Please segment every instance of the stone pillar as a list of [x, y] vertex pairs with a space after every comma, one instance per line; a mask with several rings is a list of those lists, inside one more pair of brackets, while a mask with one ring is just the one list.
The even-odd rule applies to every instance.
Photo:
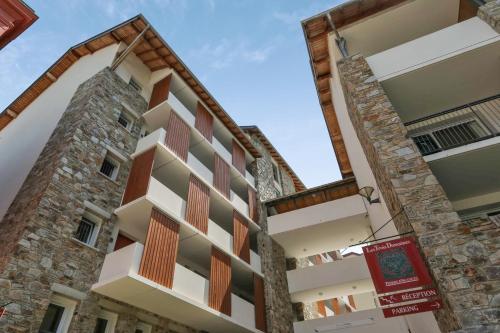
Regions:
[[478, 11], [478, 17], [482, 19], [490, 25], [496, 32], [500, 33], [500, 1], [496, 0], [490, 0], [486, 4], [480, 7]]
[[98, 308], [90, 288], [97, 280], [111, 238], [114, 222], [103, 217], [95, 247], [83, 245], [72, 238], [84, 213], [87, 201], [110, 214], [119, 206], [131, 163], [126, 161], [121, 163], [117, 179], [111, 180], [100, 174], [99, 169], [109, 146], [120, 155], [129, 156], [135, 149], [140, 131], [139, 120], [130, 133], [117, 124], [118, 114], [122, 111], [122, 101], [140, 114], [146, 110], [146, 101], [111, 70], [105, 69], [88, 80], [79, 87], [24, 183], [0, 224], [0, 242], [2, 249], [0, 256], [0, 301], [5, 302], [13, 301], [7, 308], [7, 313], [0, 321], [0, 332], [37, 332], [50, 300], [55, 284], [74, 289], [83, 299], [79, 299], [71, 325], [70, 332], [90, 332], [94, 329]]
[[[262, 229], [257, 236], [258, 252], [261, 258], [262, 271], [264, 275], [264, 288], [266, 312], [267, 330], [268, 333], [274, 333], [293, 332], [293, 325], [294, 317], [291, 299], [289, 294], [286, 274], [287, 268], [287, 262], [283, 248], [268, 235], [267, 230], [267, 213], [265, 205], [260, 204], [260, 225]], [[258, 147], [263, 156], [262, 158], [257, 158], [251, 167], [251, 170], [255, 178], [258, 198], [259, 203], [278, 197], [273, 180], [273, 172], [271, 158], [256, 138], [251, 137], [253, 145]]]
[[[444, 300], [445, 308], [435, 313], [440, 328], [444, 333], [459, 329], [486, 332], [498, 329], [500, 276], [497, 260], [488, 257], [490, 251], [483, 235], [474, 233], [468, 225], [463, 223], [452, 207], [444, 191], [411, 139], [407, 137], [406, 129], [380, 84], [375, 78], [368, 64], [360, 54], [339, 61], [338, 67], [352, 123], [392, 216], [397, 215], [404, 207], [404, 213], [395, 218], [395, 224], [399, 232], [414, 230], [428, 266]], [[500, 241], [498, 233], [492, 230], [492, 237], [498, 245]]]

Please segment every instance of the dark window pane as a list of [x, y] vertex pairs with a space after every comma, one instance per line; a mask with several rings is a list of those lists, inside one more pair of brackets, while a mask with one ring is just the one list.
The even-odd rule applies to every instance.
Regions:
[[423, 155], [428, 155], [436, 152], [440, 150], [437, 144], [431, 136], [427, 134], [426, 134], [418, 136], [412, 138]]
[[105, 159], [102, 164], [101, 167], [100, 172], [107, 176], [111, 178], [116, 167], [114, 164], [107, 159]]
[[144, 332], [140, 329], [136, 329], [135, 332], [136, 333], [142, 333]]
[[63, 307], [53, 304], [49, 304], [45, 315], [41, 324], [39, 332], [42, 333], [56, 333], [57, 330], [61, 322], [61, 319], [65, 309]]
[[129, 123], [128, 119], [121, 113], [118, 119], [118, 123], [124, 127], [125, 128], [127, 128]]
[[82, 217], [78, 228], [75, 234], [75, 238], [82, 242], [89, 244], [95, 227], [95, 223], [91, 221], [84, 217]]
[[102, 318], [98, 318], [97, 321], [94, 331], [94, 333], [105, 333], [108, 321], [107, 320]]

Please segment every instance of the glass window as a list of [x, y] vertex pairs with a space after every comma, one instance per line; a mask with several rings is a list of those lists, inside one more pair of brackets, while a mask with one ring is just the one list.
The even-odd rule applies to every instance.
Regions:
[[61, 323], [62, 319], [65, 309], [63, 306], [56, 305], [51, 303], [48, 307], [39, 330], [40, 333], [56, 333]]
[[87, 244], [91, 244], [92, 238], [94, 237], [92, 237], [96, 228], [96, 224], [85, 217], [82, 217], [81, 221], [75, 234], [75, 238], [82, 242]]
[[103, 318], [98, 318], [97, 321], [94, 331], [94, 333], [106, 333], [106, 329], [108, 324], [108, 320]]

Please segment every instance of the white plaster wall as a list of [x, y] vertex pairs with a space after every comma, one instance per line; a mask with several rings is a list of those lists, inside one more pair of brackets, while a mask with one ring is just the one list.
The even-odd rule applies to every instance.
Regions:
[[365, 58], [379, 81], [385, 80], [431, 64], [459, 54], [500, 40], [500, 34], [495, 31], [491, 26], [477, 16], [470, 19], [448, 27], [430, 34]]
[[[354, 312], [337, 316], [303, 321], [294, 323], [294, 333], [312, 333], [321, 332], [328, 333], [332, 332], [353, 333], [408, 333], [408, 328], [402, 317], [384, 318], [381, 309], [373, 309], [364, 311]], [[370, 323], [369, 317], [374, 319], [373, 323]]]
[[231, 293], [231, 317], [238, 323], [251, 328], [255, 328], [255, 312], [254, 305]]
[[[152, 92], [153, 84], [151, 84], [151, 72], [147, 66], [132, 52], [131, 52], [120, 65], [116, 68], [116, 72], [127, 84], [132, 76], [142, 87], [141, 94], [148, 102]], [[123, 42], [120, 46], [120, 51], [124, 50], [126, 46]]]
[[366, 210], [359, 195], [355, 195], [315, 205], [268, 217], [268, 233], [272, 235], [294, 230], [313, 226], [327, 222], [334, 223], [336, 221], [360, 215], [364, 216]]
[[19, 116], [0, 132], [0, 221], [7, 210], [28, 174], [53, 131], [79, 85], [106, 67], [111, 65], [119, 44], [113, 44], [92, 54], [82, 57], [74, 64], [55, 82], [24, 110]]
[[[332, 67], [332, 79], [330, 79], [330, 83], [335, 110], [350, 162], [359, 187], [370, 186], [375, 187], [374, 197], [380, 196], [382, 203], [380, 204], [376, 203], [371, 205], [367, 204], [367, 208], [372, 228], [374, 231], [388, 221], [391, 217], [385, 203], [368, 162], [349, 116], [344, 94], [340, 80], [336, 61], [331, 61]], [[377, 238], [394, 235], [398, 233], [392, 222], [375, 234]], [[330, 34], [329, 39], [329, 51], [332, 58], [335, 54], [333, 47], [335, 42]]]

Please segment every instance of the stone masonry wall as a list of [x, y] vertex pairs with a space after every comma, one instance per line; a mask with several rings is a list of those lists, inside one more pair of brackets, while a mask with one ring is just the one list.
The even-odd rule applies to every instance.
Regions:
[[491, 229], [472, 228], [461, 220], [453, 209], [445, 193], [412, 140], [407, 137], [406, 129], [380, 84], [375, 78], [368, 64], [360, 54], [345, 59], [338, 63], [341, 80], [347, 101], [350, 117], [367, 158], [390, 211], [393, 216], [404, 208], [404, 213], [395, 218], [395, 224], [400, 232], [414, 230], [426, 261], [445, 303], [445, 308], [435, 313], [439, 326], [444, 333], [462, 328], [464, 332], [498, 332], [500, 328], [498, 321], [500, 314], [498, 303], [500, 288], [500, 273], [497, 253], [492, 254], [492, 244], [500, 244], [500, 238], [498, 226]]
[[482, 19], [495, 29], [496, 32], [500, 33], [500, 2], [496, 0], [488, 0], [489, 2], [479, 8], [478, 13], [478, 17]]
[[[267, 230], [267, 213], [265, 205], [261, 204], [260, 215], [260, 224], [262, 231], [257, 234], [258, 252], [261, 258], [262, 271], [264, 275], [264, 288], [266, 308], [267, 333], [289, 333], [293, 332], [293, 324], [294, 318], [291, 300], [289, 294], [286, 273], [286, 258], [283, 248], [268, 235]], [[277, 197], [278, 193], [274, 187], [271, 157], [257, 138], [253, 134], [250, 138], [252, 143], [262, 153], [262, 158], [257, 158], [251, 167], [251, 171], [255, 178], [258, 192], [258, 199], [261, 203]], [[285, 172], [281, 170], [282, 175]]]
[[[0, 322], [0, 332], [37, 332], [56, 285], [68, 287], [80, 295], [69, 332], [87, 333], [93, 331], [101, 306], [99, 304], [101, 297], [90, 292], [91, 285], [96, 282], [112, 235], [115, 219], [103, 220], [95, 247], [85, 245], [72, 238], [85, 210], [84, 202], [87, 201], [108, 212], [112, 212], [120, 203], [131, 165], [130, 160], [121, 164], [117, 178], [114, 182], [98, 172], [108, 146], [123, 156], [129, 156], [135, 149], [141, 125], [137, 124], [130, 132], [118, 125], [117, 120], [124, 102], [139, 114], [146, 110], [147, 102], [109, 69], [105, 69], [81, 85], [78, 89], [0, 225], [0, 242], [2, 249], [0, 260], [0, 302], [14, 302], [7, 307], [7, 312]], [[136, 321], [134, 315], [142, 312], [127, 305], [127, 314], [119, 315], [117, 333], [134, 332], [134, 328], [129, 324]], [[169, 332], [162, 326], [161, 332]], [[186, 327], [186, 332], [194, 332]]]

